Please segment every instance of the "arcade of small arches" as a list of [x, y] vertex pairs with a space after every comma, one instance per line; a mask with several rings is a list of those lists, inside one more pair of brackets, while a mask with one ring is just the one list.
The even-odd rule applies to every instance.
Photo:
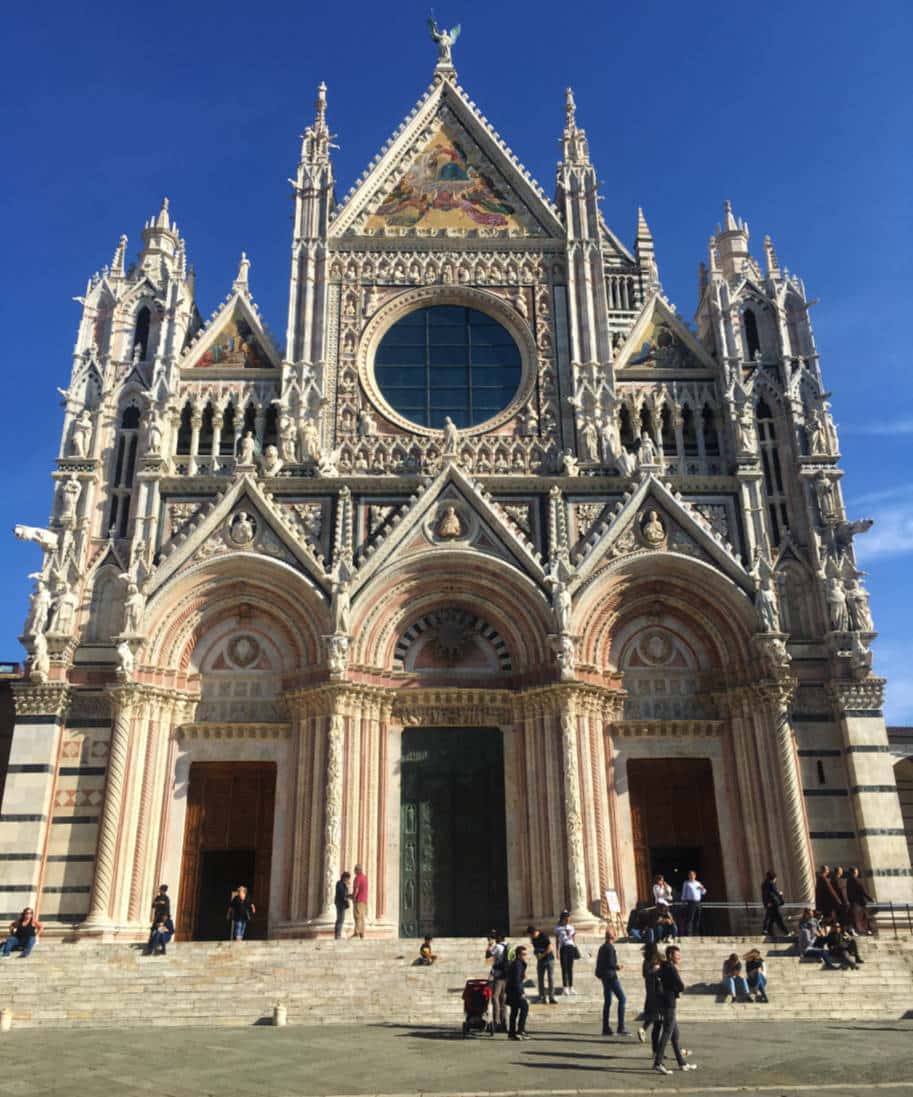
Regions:
[[[663, 553], [663, 571], [641, 560], [624, 561], [582, 588], [572, 621], [582, 654], [577, 682], [557, 682], [550, 656], [548, 599], [511, 567], [494, 562], [458, 571], [448, 562], [394, 566], [352, 600], [353, 656], [345, 680], [328, 679], [320, 642], [332, 627], [325, 603], [308, 582], [273, 560], [246, 558], [243, 578], [235, 562], [218, 559], [183, 571], [149, 602], [147, 639], [137, 661], [135, 681], [118, 690], [113, 735], [139, 737], [130, 787], [109, 789], [98, 847], [135, 864], [140, 880], [179, 879], [180, 934], [206, 937], [208, 901], [219, 872], [250, 875], [265, 915], [259, 930], [277, 936], [318, 935], [332, 931], [332, 886], [340, 869], [360, 861], [372, 880], [368, 929], [377, 936], [420, 931], [470, 932], [498, 916], [515, 929], [569, 905], [581, 926], [597, 926], [605, 888], [614, 887], [627, 907], [645, 893], [651, 871], [677, 853], [695, 859], [719, 897], [753, 897], [758, 873], [773, 862], [794, 894], [804, 891], [809, 873], [807, 839], [795, 839], [794, 759], [776, 746], [784, 700], [760, 678], [751, 657], [752, 612], [744, 596], [703, 565]], [[435, 878], [416, 879], [415, 831], [403, 836], [403, 819], [449, 819], [452, 790], [488, 781], [478, 818], [478, 836], [439, 826], [431, 846], [446, 861], [449, 844], [498, 834], [494, 863], [506, 865], [505, 893], [480, 912], [434, 896]], [[102, 876], [96, 884], [88, 927], [112, 919], [130, 933], [130, 900]], [[703, 812], [691, 812], [688, 795], [658, 822], [653, 788], [699, 788]], [[756, 794], [759, 771], [777, 778], [768, 785], [783, 802], [775, 813]], [[138, 824], [134, 832], [116, 825], [128, 800]], [[472, 880], [456, 880], [456, 894], [479, 894]]]

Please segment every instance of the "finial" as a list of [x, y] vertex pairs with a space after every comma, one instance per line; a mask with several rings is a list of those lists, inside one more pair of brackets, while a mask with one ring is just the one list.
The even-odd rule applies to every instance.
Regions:
[[765, 235], [763, 244], [766, 258], [767, 276], [773, 278], [779, 276], [779, 264], [775, 249], [770, 235]]
[[723, 230], [728, 232], [731, 231], [737, 231], [739, 227], [734, 217], [732, 209], [732, 204], [730, 200], [724, 200], [724, 213]]
[[461, 32], [461, 25], [457, 24], [449, 30], [439, 28], [432, 10], [427, 21], [430, 36], [437, 45], [438, 49], [438, 61], [434, 72], [440, 75], [445, 75], [451, 78], [456, 75], [452, 60], [452, 47], [456, 42]]
[[246, 292], [249, 287], [249, 283], [248, 278], [249, 274], [250, 262], [245, 252], [242, 251], [239, 263], [239, 267], [237, 276], [233, 284], [233, 288], [237, 291], [242, 292]]
[[565, 106], [565, 110], [568, 127], [576, 127], [576, 105], [573, 90], [570, 86], [566, 89]]
[[162, 205], [155, 223], [155, 227], [170, 230], [169, 205], [169, 199], [165, 196], [162, 201]]
[[317, 125], [321, 125], [325, 124], [326, 109], [327, 103], [327, 84], [322, 80], [318, 86], [317, 95], [315, 106], [316, 121]]
[[652, 234], [644, 214], [642, 207], [638, 207], [637, 224], [637, 237], [641, 239], [652, 239]]
[[111, 265], [111, 273], [113, 277], [124, 277], [124, 268], [125, 252], [128, 239], [126, 235], [122, 234], [117, 245]]

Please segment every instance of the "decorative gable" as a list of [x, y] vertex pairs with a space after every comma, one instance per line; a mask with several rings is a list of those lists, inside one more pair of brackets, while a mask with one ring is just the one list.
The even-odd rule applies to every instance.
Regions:
[[228, 370], [247, 369], [271, 369], [280, 367], [279, 356], [263, 328], [259, 317], [244, 295], [235, 293], [225, 304], [187, 352], [181, 364], [183, 368]]
[[678, 317], [672, 308], [662, 297], [654, 296], [647, 303], [615, 361], [615, 371], [627, 369], [675, 371], [698, 369], [716, 369], [716, 364], [699, 342]]

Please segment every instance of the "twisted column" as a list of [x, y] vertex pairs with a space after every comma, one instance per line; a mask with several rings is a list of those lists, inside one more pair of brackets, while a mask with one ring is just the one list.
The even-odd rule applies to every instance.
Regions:
[[134, 709], [138, 699], [130, 688], [119, 688], [110, 691], [114, 715], [106, 779], [105, 796], [97, 844], [92, 896], [89, 913], [81, 928], [87, 932], [98, 932], [112, 925], [110, 910], [115, 873], [117, 845], [126, 779], [127, 762]]
[[334, 714], [328, 717], [324, 817], [323, 900], [322, 912], [318, 920], [322, 922], [335, 922], [335, 908], [334, 903], [335, 885], [340, 864], [341, 819], [343, 792], [343, 755], [344, 717], [340, 714]]
[[564, 783], [566, 845], [567, 869], [571, 919], [574, 923], [591, 920], [586, 904], [586, 889], [580, 785], [577, 751], [577, 720], [573, 698], [563, 699], [560, 717], [562, 737], [562, 760]]

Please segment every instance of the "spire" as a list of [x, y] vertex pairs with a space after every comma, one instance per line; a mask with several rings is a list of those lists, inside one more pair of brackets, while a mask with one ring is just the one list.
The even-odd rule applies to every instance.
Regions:
[[128, 237], [122, 234], [119, 239], [111, 264], [110, 273], [112, 278], [123, 278], [125, 273], [125, 254]]
[[169, 199], [165, 196], [162, 201], [162, 205], [155, 223], [155, 227], [169, 231], [171, 228], [169, 213]]
[[325, 83], [321, 82], [318, 87], [315, 103], [315, 116], [313, 124], [307, 127], [303, 135], [301, 154], [302, 163], [306, 161], [312, 164], [325, 164], [329, 162], [330, 136], [326, 120], [327, 96], [327, 88]]
[[641, 272], [645, 292], [657, 292], [661, 289], [655, 255], [654, 240], [642, 208], [638, 207], [637, 227], [634, 250]]
[[723, 209], [723, 224], [718, 227], [717, 242], [721, 270], [726, 278], [732, 278], [741, 275], [745, 264], [750, 258], [749, 247], [749, 229], [747, 223], [733, 215], [731, 202], [726, 200]]
[[163, 259], [170, 262], [175, 256], [179, 240], [176, 223], [172, 223], [169, 212], [169, 201], [167, 197], [162, 200], [160, 211], [155, 218], [148, 220], [142, 233], [143, 248], [140, 254], [140, 262], [149, 270], [156, 260]]
[[732, 209], [732, 204], [730, 200], [724, 200], [724, 217], [723, 230], [727, 232], [732, 231], [736, 231], [739, 227], [734, 217]]
[[562, 138], [563, 164], [590, 165], [588, 144], [585, 131], [577, 126], [576, 117], [576, 105], [572, 88], [568, 87], [566, 91], [565, 102], [565, 112], [566, 118]]
[[766, 273], [768, 278], [775, 280], [779, 278], [780, 272], [778, 260], [770, 234], [764, 236], [764, 248], [766, 260]]
[[248, 278], [249, 274], [250, 262], [245, 252], [242, 251], [237, 276], [233, 284], [233, 289], [237, 292], [246, 294], [249, 290], [249, 282]]

